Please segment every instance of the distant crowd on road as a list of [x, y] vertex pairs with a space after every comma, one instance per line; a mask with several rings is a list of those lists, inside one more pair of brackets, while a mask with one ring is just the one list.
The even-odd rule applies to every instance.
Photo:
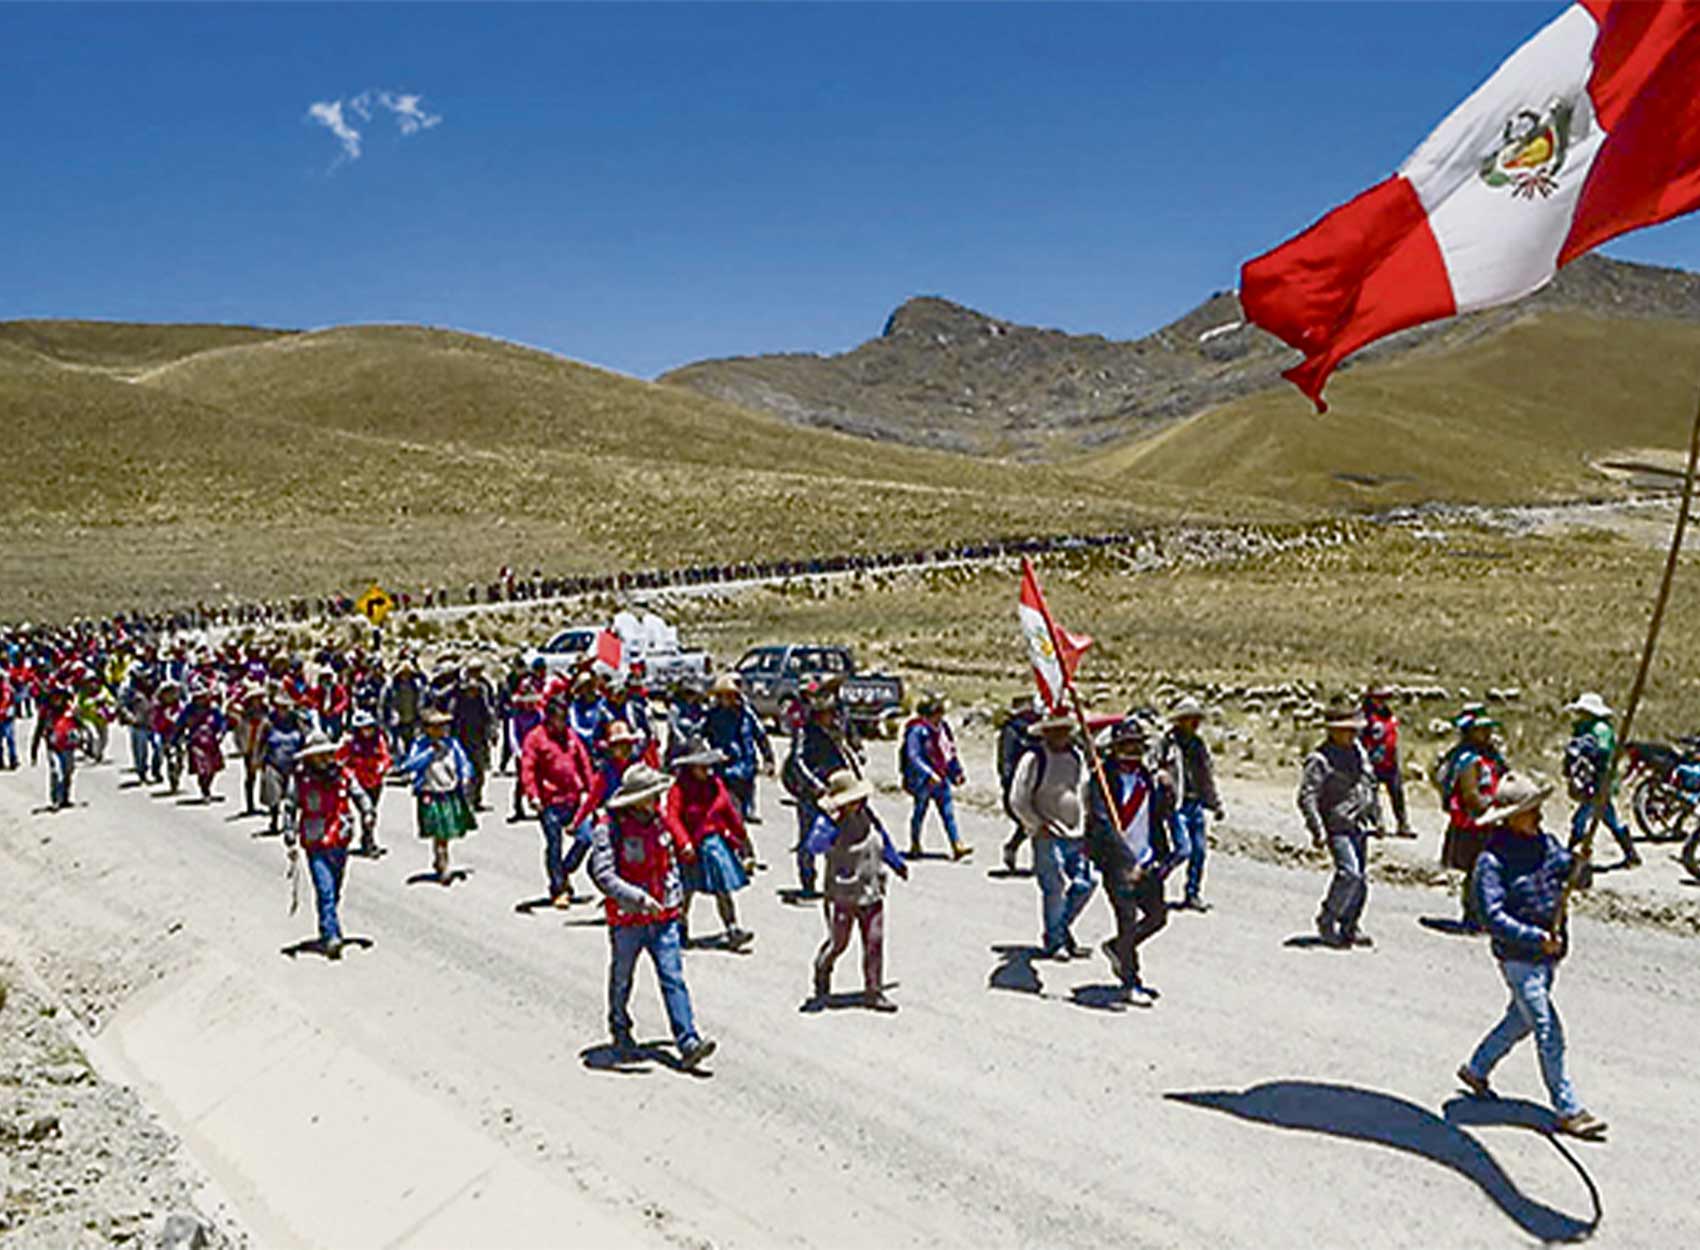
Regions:
[[[313, 949], [334, 961], [344, 954], [340, 907], [350, 857], [379, 857], [378, 812], [387, 787], [404, 786], [413, 798], [416, 834], [431, 850], [428, 878], [449, 886], [465, 874], [451, 863], [452, 847], [478, 828], [495, 775], [515, 773], [509, 822], [538, 822], [547, 907], [573, 906], [572, 876], [584, 866], [601, 897], [610, 936], [609, 1030], [619, 1052], [635, 1050], [629, 1004], [637, 958], [652, 960], [682, 1065], [698, 1067], [715, 1048], [698, 1030], [683, 968], [694, 898], [710, 895], [722, 930], [694, 945], [745, 952], [754, 942], [735, 901], [757, 870], [758, 778], [776, 777], [795, 812], [796, 899], [822, 902], [826, 932], [813, 960], [812, 1010], [832, 1004], [833, 967], [860, 934], [864, 1007], [895, 1012], [883, 978], [887, 874], [907, 878], [935, 813], [956, 863], [973, 854], [958, 828], [954, 793], [967, 779], [942, 694], [926, 693], [903, 728], [894, 761], [909, 802], [908, 854], [901, 852], [877, 812], [867, 753], [832, 675], [811, 678], [777, 730], [789, 740], [782, 756], [732, 673], [651, 691], [641, 665], [616, 672], [589, 655], [565, 672], [520, 654], [499, 668], [480, 655], [398, 653], [329, 644], [305, 655], [254, 637], [197, 644], [112, 621], [0, 632], [0, 768], [18, 768], [17, 723], [33, 719], [28, 756], [48, 765], [49, 811], [71, 807], [78, 767], [106, 759], [115, 730], [128, 739], [132, 786], [178, 791], [188, 776], [208, 804], [232, 759], [242, 774], [243, 815], [263, 820], [313, 886], [319, 930]], [[1203, 913], [1209, 820], [1226, 819], [1210, 749], [1201, 731], [1209, 709], [1188, 697], [1160, 717], [1144, 709], [1086, 720], [1019, 697], [1000, 720], [997, 775], [1014, 831], [1002, 848], [1004, 874], [1015, 877], [1024, 842], [1040, 892], [1040, 941], [1031, 958], [1062, 961], [1091, 957], [1075, 927], [1101, 881], [1116, 929], [1100, 948], [1126, 1001], [1150, 1007], [1159, 995], [1144, 979], [1140, 952], [1176, 908]], [[1457, 1074], [1471, 1092], [1487, 1097], [1490, 1071], [1515, 1042], [1532, 1033], [1562, 1131], [1593, 1137], [1605, 1128], [1583, 1109], [1565, 1073], [1563, 1036], [1550, 991], [1569, 938], [1556, 908], [1596, 808], [1632, 867], [1641, 862], [1605, 782], [1616, 747], [1610, 706], [1592, 692], [1578, 698], [1565, 772], [1576, 811], [1568, 847], [1542, 832], [1539, 813], [1551, 790], [1512, 769], [1486, 705], [1467, 706], [1433, 778], [1447, 819], [1442, 861], [1462, 874], [1460, 933], [1489, 932], [1511, 996], [1506, 1015]], [[1412, 837], [1392, 688], [1373, 684], [1360, 699], [1337, 699], [1323, 715], [1324, 740], [1303, 764], [1296, 804], [1314, 843], [1330, 852], [1334, 875], [1314, 921], [1318, 943], [1344, 950], [1365, 947], [1369, 840], [1383, 834], [1382, 791], [1394, 812], [1393, 836]], [[1184, 882], [1178, 901], [1165, 897], [1171, 872]]]

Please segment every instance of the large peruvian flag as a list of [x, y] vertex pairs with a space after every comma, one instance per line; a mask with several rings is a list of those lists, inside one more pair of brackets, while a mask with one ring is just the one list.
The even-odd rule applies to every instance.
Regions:
[[1382, 336], [1422, 323], [1513, 301], [1543, 287], [1569, 261], [1617, 235], [1686, 213], [1700, 206], [1700, 1], [1580, 0], [1517, 51], [1422, 143], [1394, 176], [1327, 215], [1303, 234], [1243, 266], [1240, 298], [1249, 318], [1306, 355], [1305, 361], [1285, 374], [1325, 412], [1322, 390], [1330, 374], [1348, 355]]
[[1057, 625], [1050, 612], [1030, 560], [1023, 557], [1018, 613], [1038, 688], [1048, 710], [1053, 712], [1057, 710], [1085, 651], [1093, 644], [1089, 636], [1071, 634]]

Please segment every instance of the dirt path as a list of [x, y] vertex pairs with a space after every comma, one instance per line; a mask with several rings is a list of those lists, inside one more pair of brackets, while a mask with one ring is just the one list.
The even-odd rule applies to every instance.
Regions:
[[[1148, 950], [1147, 974], [1165, 993], [1154, 1009], [1115, 1004], [1103, 962], [1033, 963], [1038, 894], [1031, 880], [988, 874], [1003, 822], [970, 812], [971, 862], [926, 861], [892, 891], [888, 973], [901, 1014], [801, 1013], [819, 912], [782, 902], [792, 821], [768, 785], [758, 840], [772, 866], [739, 901], [759, 940], [749, 956], [693, 951], [687, 969], [701, 1024], [722, 1043], [711, 1076], [685, 1077], [656, 1062], [611, 1069], [602, 1043], [606, 944], [593, 910], [517, 913], [542, 884], [536, 826], [501, 823], [508, 786], [462, 856], [473, 876], [450, 889], [406, 881], [425, 866], [403, 795], [391, 791], [383, 823], [390, 856], [351, 865], [345, 925], [373, 942], [336, 965], [279, 951], [311, 935], [310, 909], [287, 917], [282, 851], [225, 803], [208, 810], [126, 789], [109, 766], [80, 777], [86, 806], [58, 816], [31, 815], [43, 782], [29, 771], [0, 778], [0, 906], [55, 989], [100, 1025], [100, 1044], [135, 1080], [268, 1246], [770, 1245], [1506, 1246], [1585, 1233], [1603, 1206], [1598, 1245], [1700, 1245], [1687, 1147], [1700, 1107], [1691, 1054], [1700, 1019], [1694, 942], [1657, 930], [1581, 919], [1560, 992], [1580, 1091], [1613, 1126], [1612, 1144], [1564, 1150], [1528, 1126], [1543, 1100], [1532, 1054], [1515, 1053], [1498, 1078], [1510, 1101], [1486, 1109], [1458, 1102], [1450, 1073], [1504, 1005], [1493, 965], [1478, 942], [1433, 934], [1416, 922], [1450, 910], [1441, 890], [1377, 887], [1367, 917], [1378, 947], [1346, 954], [1286, 944], [1306, 932], [1323, 877], [1248, 858], [1217, 856], [1211, 870], [1212, 915], [1179, 914]], [[665, 1033], [653, 980], [643, 972], [634, 1002], [641, 1036]], [[1099, 898], [1080, 925], [1083, 937], [1103, 937], [1109, 913]]]

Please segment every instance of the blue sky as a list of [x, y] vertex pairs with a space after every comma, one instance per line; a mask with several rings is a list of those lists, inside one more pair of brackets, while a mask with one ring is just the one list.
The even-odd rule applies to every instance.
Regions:
[[[878, 333], [889, 310], [913, 294], [939, 294], [1012, 320], [1128, 338], [1149, 331], [1235, 281], [1238, 265], [1391, 171], [1436, 121], [1562, 5], [1473, 3], [1002, 5], [155, 6], [0, 6], [0, 119], [7, 157], [0, 183], [0, 315], [230, 321], [308, 327], [353, 321], [420, 321], [500, 335], [643, 376], [704, 356], [785, 350], [838, 351]], [[1700, 227], [1693, 218], [1619, 241], [1612, 255], [1700, 269]], [[361, 139], [358, 160], [307, 110], [334, 101]]]

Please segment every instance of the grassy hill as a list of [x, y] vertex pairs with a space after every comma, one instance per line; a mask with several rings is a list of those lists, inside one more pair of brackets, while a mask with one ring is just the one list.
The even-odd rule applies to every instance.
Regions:
[[26, 331], [0, 326], [0, 405], [19, 453], [0, 464], [0, 514], [12, 533], [0, 556], [8, 617], [36, 617], [205, 596], [304, 593], [363, 586], [370, 577], [410, 587], [488, 580], [503, 563], [563, 572], [928, 545], [970, 537], [1107, 528], [1166, 516], [1196, 504], [1193, 492], [1155, 488], [1134, 501], [1113, 484], [908, 448], [876, 447], [841, 434], [799, 430], [767, 415], [476, 336], [411, 327], [357, 327], [305, 333], [35, 323]]
[[1361, 366], [1339, 374], [1329, 385], [1330, 412], [1321, 417], [1291, 388], [1270, 390], [1203, 413], [1157, 434], [1075, 462], [1083, 470], [1111, 480], [1211, 489], [1227, 495], [1270, 495], [1305, 507], [1362, 507], [1426, 500], [1497, 502], [1598, 494], [1611, 486], [1592, 463], [1634, 450], [1684, 446], [1700, 385], [1700, 324], [1591, 316], [1562, 311], [1528, 313], [1502, 331], [1444, 354], [1420, 354]]

